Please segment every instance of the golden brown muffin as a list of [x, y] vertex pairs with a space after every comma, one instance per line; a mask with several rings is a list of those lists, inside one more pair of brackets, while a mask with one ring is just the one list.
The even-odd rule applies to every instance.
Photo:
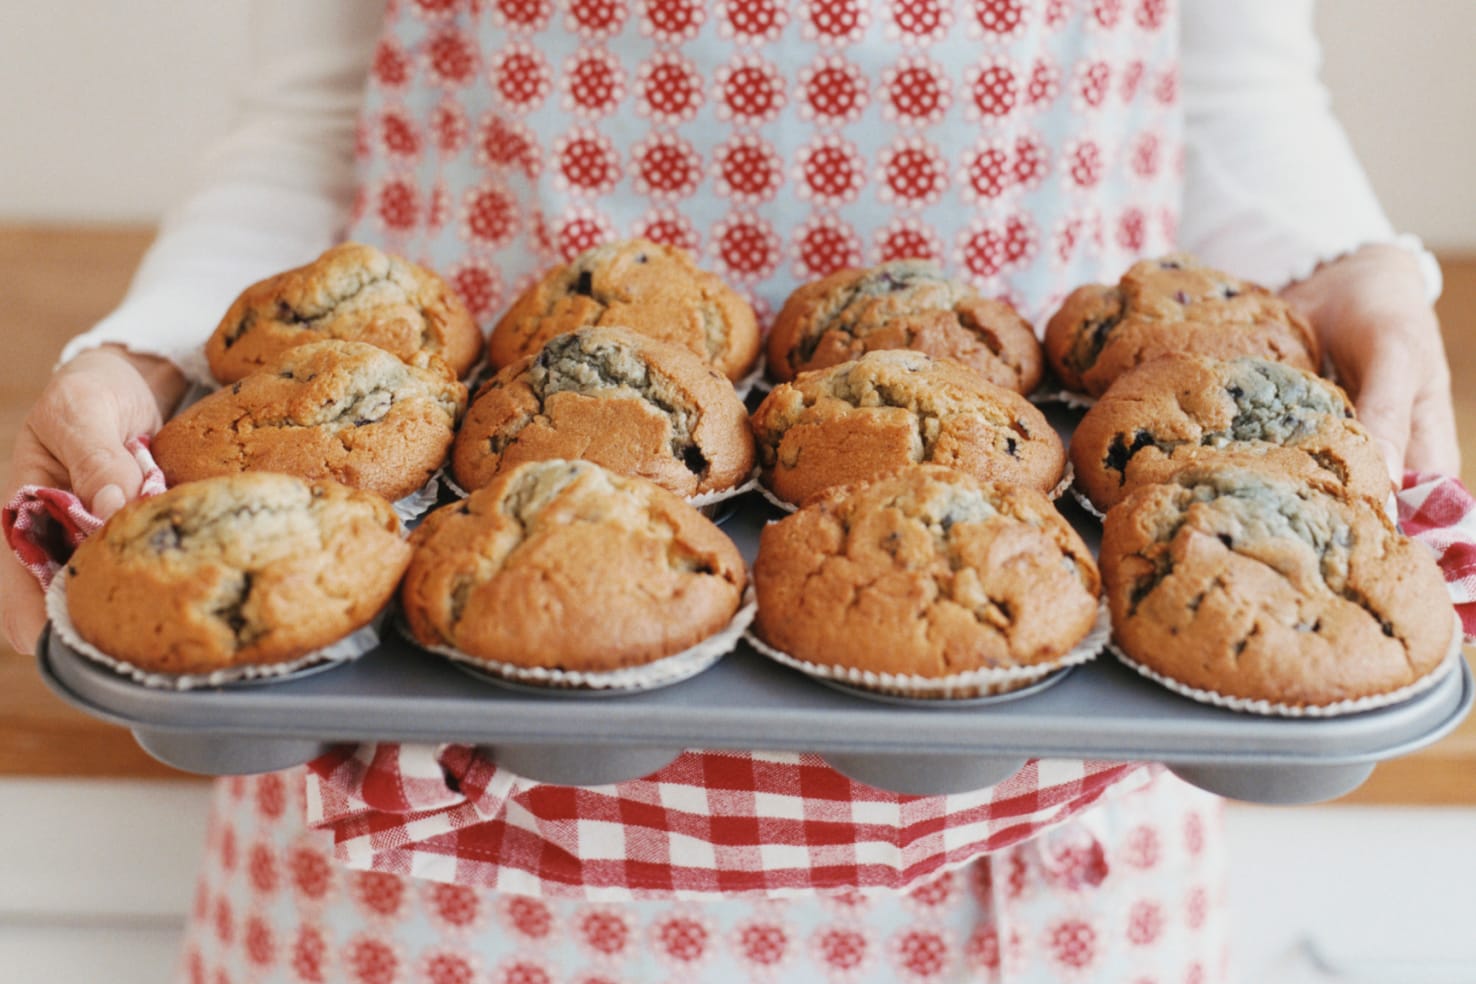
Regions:
[[767, 339], [768, 375], [781, 382], [792, 380], [796, 374], [853, 360], [872, 350], [909, 349], [963, 363], [994, 384], [1026, 394], [1039, 384], [1043, 369], [1042, 351], [1030, 325], [1006, 302], [987, 299], [963, 282], [945, 278], [934, 263], [903, 259], [868, 269], [846, 269], [798, 288], [786, 301]]
[[763, 529], [754, 569], [758, 632], [765, 642], [794, 657], [822, 665], [939, 678], [975, 670], [1040, 665], [1060, 659], [1089, 633], [1098, 612], [1099, 575], [1085, 544], [1040, 492], [991, 484], [940, 466], [917, 466], [865, 484], [833, 489], [810, 500], [803, 509]]
[[1222, 361], [1194, 355], [1168, 355], [1146, 363], [1120, 376], [1078, 424], [1069, 447], [1076, 483], [1103, 512], [1138, 486], [1166, 481], [1183, 467], [1240, 463], [1282, 471], [1290, 478], [1333, 481], [1382, 508], [1392, 488], [1387, 468], [1371, 437], [1353, 417], [1353, 408], [1343, 391], [1329, 381], [1284, 365], [1251, 358]]
[[1047, 325], [1044, 348], [1051, 367], [1068, 389], [1100, 396], [1121, 373], [1160, 355], [1180, 352], [1226, 359], [1249, 355], [1316, 372], [1321, 357], [1317, 341], [1307, 322], [1276, 295], [1262, 287], [1202, 265], [1184, 254], [1135, 263], [1115, 286], [1092, 284], [1075, 289]]
[[740, 380], [753, 365], [759, 350], [759, 334], [753, 308], [714, 274], [699, 269], [686, 251], [639, 238], [597, 247], [556, 268], [520, 296], [494, 328], [489, 345], [489, 359], [498, 370], [538, 352], [550, 338], [587, 326], [619, 326], [687, 349], [732, 380]]
[[358, 342], [325, 341], [288, 349], [267, 367], [191, 405], [167, 423], [155, 436], [151, 450], [170, 484], [245, 471], [275, 471], [309, 479], [330, 478], [394, 501], [421, 488], [445, 461], [466, 399], [466, 387], [440, 371], [409, 366], [379, 348]]
[[458, 377], [466, 375], [482, 353], [482, 333], [456, 293], [431, 270], [361, 243], [345, 243], [329, 249], [311, 263], [266, 279], [247, 288], [233, 303], [204, 349], [213, 375], [224, 384], [234, 382], [259, 369], [290, 347], [328, 339], [356, 341], [372, 344], [409, 363], [424, 366], [439, 358]]
[[1300, 706], [1316, 706], [1399, 690], [1437, 668], [1452, 641], [1453, 619], [1442, 576], [1427, 548], [1398, 534], [1382, 510], [1328, 482], [1304, 482], [1242, 468], [1197, 468], [1178, 472], [1169, 483], [1140, 487], [1106, 514], [1100, 562], [1117, 643], [1131, 659], [1180, 683], [1223, 695]]
[[330, 482], [311, 483], [284, 475], [251, 473], [180, 485], [158, 496], [130, 503], [76, 550], [68, 565], [67, 610], [82, 637], [109, 655], [149, 671], [177, 674], [205, 673], [229, 667], [290, 662], [339, 639], [367, 623], [390, 600], [411, 555], [395, 516], [383, 499]]
[[457, 436], [452, 460], [457, 480], [467, 490], [478, 488], [523, 462], [557, 458], [590, 460], [619, 473], [642, 476], [683, 497], [729, 489], [746, 482], [754, 468], [754, 451], [746, 410], [729, 381], [684, 349], [617, 328], [589, 328], [552, 338], [536, 357], [525, 358], [503, 370], [480, 389]]
[[903, 349], [872, 352], [855, 361], [808, 373], [774, 388], [752, 415], [752, 423], [765, 485], [777, 496], [796, 505], [830, 487], [875, 479], [910, 464], [931, 463], [950, 466], [982, 480], [1049, 491], [1061, 480], [1065, 462], [1064, 446], [1041, 412], [1018, 393], [993, 385], [964, 366]]
[[647, 663], [682, 651], [723, 629], [736, 613], [747, 580], [742, 560], [731, 540], [683, 500], [645, 479], [617, 475], [589, 462], [547, 461], [524, 464], [504, 473], [465, 500], [433, 512], [411, 537], [416, 551], [401, 590], [401, 603], [415, 638], [427, 645], [454, 647], [472, 658], [570, 671], [600, 671]]

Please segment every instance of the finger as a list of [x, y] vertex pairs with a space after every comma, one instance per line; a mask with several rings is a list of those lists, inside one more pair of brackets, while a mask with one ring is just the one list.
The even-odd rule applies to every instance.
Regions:
[[4, 549], [5, 558], [0, 561], [0, 595], [3, 599], [3, 611], [0, 615], [0, 625], [10, 646], [19, 653], [32, 654], [46, 620], [43, 596], [39, 586], [31, 575], [8, 550]]
[[54, 412], [32, 423], [31, 427], [37, 438], [67, 471], [71, 488], [90, 510], [104, 518], [138, 493], [143, 479], [143, 471], [123, 443], [136, 426], [131, 414], [120, 410], [107, 393], [91, 393], [78, 386], [60, 392], [54, 402]]
[[1406, 463], [1410, 469], [1418, 471], [1433, 471], [1444, 475], [1459, 476], [1461, 455], [1449, 385], [1441, 384], [1425, 388], [1420, 394], [1412, 412], [1410, 440], [1406, 455]]
[[1376, 357], [1366, 367], [1355, 401], [1358, 418], [1378, 444], [1384, 456], [1392, 480], [1397, 487], [1402, 481], [1405, 460], [1411, 432], [1411, 417], [1418, 381], [1411, 379], [1398, 358]]

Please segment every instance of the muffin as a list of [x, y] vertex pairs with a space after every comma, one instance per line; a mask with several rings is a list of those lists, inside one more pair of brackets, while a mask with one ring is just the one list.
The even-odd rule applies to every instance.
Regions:
[[1069, 442], [1076, 483], [1103, 512], [1140, 485], [1163, 482], [1183, 468], [1212, 463], [1260, 465], [1302, 480], [1332, 480], [1355, 496], [1367, 498], [1382, 508], [1392, 488], [1384, 461], [1368, 432], [1353, 418], [1353, 409], [1341, 388], [1310, 373], [1252, 357], [1226, 361], [1182, 353], [1155, 359], [1122, 375], [1083, 417]]
[[439, 358], [456, 377], [466, 376], [482, 353], [482, 333], [456, 293], [435, 273], [409, 261], [360, 243], [345, 243], [329, 249], [311, 263], [266, 279], [249, 287], [235, 300], [204, 348], [213, 375], [224, 384], [232, 383], [259, 369], [289, 348], [329, 338], [370, 343], [409, 363], [425, 366]]
[[763, 530], [753, 572], [758, 604], [756, 628], [763, 641], [790, 656], [819, 665], [938, 679], [975, 671], [1050, 665], [1064, 657], [1090, 631], [1098, 612], [1099, 574], [1084, 543], [1040, 492], [982, 482], [949, 468], [919, 465], [861, 485], [833, 489], [810, 500], [804, 508]]
[[589, 328], [552, 338], [536, 357], [527, 357], [507, 367], [480, 389], [456, 438], [453, 461], [456, 479], [463, 488], [476, 489], [523, 462], [560, 458], [590, 460], [616, 472], [643, 477], [684, 498], [729, 489], [744, 483], [753, 471], [754, 452], [745, 409], [730, 382], [686, 350], [618, 328]]
[[752, 415], [752, 423], [765, 486], [778, 497], [795, 505], [830, 487], [869, 480], [911, 464], [932, 463], [953, 467], [981, 480], [1020, 485], [1046, 492], [1058, 484], [1066, 461], [1062, 443], [1041, 412], [1018, 393], [993, 385], [963, 366], [911, 351], [886, 350], [868, 353], [858, 360], [809, 373], [774, 388]]
[[1073, 291], [1047, 325], [1044, 348], [1051, 367], [1068, 389], [1098, 396], [1127, 369], [1161, 355], [1178, 352], [1228, 359], [1249, 355], [1315, 372], [1321, 359], [1317, 342], [1307, 322], [1278, 297], [1266, 289], [1202, 265], [1187, 256], [1177, 255], [1135, 263], [1115, 286], [1088, 284]]
[[731, 380], [739, 380], [751, 369], [759, 350], [759, 334], [753, 308], [715, 275], [697, 268], [691, 256], [683, 250], [639, 238], [600, 246], [551, 271], [519, 297], [494, 328], [489, 345], [489, 359], [498, 370], [537, 353], [550, 338], [584, 327], [616, 325], [687, 349]]
[[951, 359], [972, 368], [990, 382], [1025, 394], [1040, 382], [1043, 364], [1040, 346], [1030, 325], [1006, 302], [987, 299], [966, 284], [946, 278], [933, 262], [903, 259], [868, 269], [847, 269], [801, 287], [789, 297], [774, 323], [767, 342], [768, 372], [776, 381], [791, 381], [797, 373], [829, 367], [879, 349], [912, 349], [940, 359]]
[[81, 544], [69, 561], [66, 588], [69, 614], [81, 637], [107, 654], [153, 672], [188, 675], [241, 666], [292, 662], [368, 623], [390, 599], [411, 556], [395, 515], [383, 499], [330, 482], [311, 483], [285, 475], [249, 473], [182, 485], [125, 506], [96, 534]]
[[1268, 701], [1294, 707], [1318, 706], [1400, 690], [1438, 667], [1452, 641], [1453, 619], [1442, 577], [1426, 547], [1399, 535], [1382, 511], [1330, 481], [1304, 481], [1242, 468], [1196, 468], [1178, 472], [1168, 483], [1140, 487], [1106, 514], [1100, 560], [1116, 640], [1128, 658], [1181, 684], [1228, 697]]
[[691, 647], [724, 628], [737, 612], [746, 581], [744, 565], [733, 541], [681, 499], [645, 479], [616, 475], [590, 462], [554, 461], [526, 463], [503, 473], [468, 498], [433, 512], [411, 537], [415, 552], [401, 590], [402, 606], [414, 638], [426, 646], [449, 646], [476, 660], [572, 671], [602, 671], [649, 663]]
[[440, 371], [412, 367], [373, 345], [327, 340], [286, 350], [263, 369], [191, 405], [168, 422], [155, 436], [151, 450], [170, 484], [247, 471], [275, 471], [311, 480], [330, 478], [394, 501], [421, 488], [444, 462], [453, 440], [455, 423], [465, 405], [466, 387]]

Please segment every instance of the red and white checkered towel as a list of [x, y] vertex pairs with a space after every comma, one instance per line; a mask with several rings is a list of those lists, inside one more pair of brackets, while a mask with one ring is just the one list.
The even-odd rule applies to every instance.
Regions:
[[[915, 797], [889, 793], [846, 779], [815, 755], [690, 751], [648, 778], [599, 787], [578, 788], [536, 783], [508, 773], [469, 746], [365, 745], [344, 747], [311, 763], [306, 775], [309, 822], [333, 833], [337, 858], [353, 867], [531, 894], [615, 901], [635, 898], [800, 892], [823, 887], [897, 888], [1054, 828], [1117, 788], [1147, 781], [1151, 770], [1139, 764], [1032, 760], [1018, 774], [988, 789], [953, 796]], [[1476, 636], [1476, 501], [1455, 478], [1411, 473], [1397, 499], [1402, 528], [1435, 551], [1469, 642]], [[44, 581], [98, 522], [66, 491], [29, 488], [4, 508], [5, 538], [30, 569]]]

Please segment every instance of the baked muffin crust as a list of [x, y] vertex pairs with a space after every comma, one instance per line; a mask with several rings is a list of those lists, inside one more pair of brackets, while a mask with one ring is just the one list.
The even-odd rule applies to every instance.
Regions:
[[368, 622], [391, 598], [411, 555], [393, 511], [383, 499], [331, 482], [311, 483], [285, 475], [249, 473], [177, 486], [158, 496], [130, 503], [76, 550], [68, 565], [68, 612], [82, 637], [108, 654], [147, 670], [165, 673], [203, 673], [235, 666], [289, 662], [344, 636]]
[[804, 508], [763, 530], [754, 570], [758, 630], [765, 641], [792, 656], [818, 664], [938, 678], [975, 670], [1037, 665], [1061, 658], [1088, 633], [1097, 615], [1098, 572], [1083, 542], [1040, 492], [986, 483], [947, 468], [924, 464], [867, 483], [834, 489], [812, 499]]
[[1437, 668], [1452, 640], [1453, 618], [1440, 572], [1425, 547], [1398, 534], [1382, 511], [1331, 483], [1308, 483], [1243, 468], [1198, 468], [1178, 472], [1169, 483], [1140, 487], [1106, 515], [1100, 562], [1117, 642], [1132, 659], [1183, 684], [1229, 696], [1311, 707], [1398, 690]]
[[994, 385], [963, 366], [901, 349], [870, 352], [858, 360], [802, 375], [793, 382], [776, 386], [751, 416], [764, 482], [777, 496], [797, 505], [826, 488], [873, 479], [911, 464], [928, 463], [947, 465], [986, 481], [1023, 485], [1046, 493], [1061, 479], [1065, 462], [1064, 446], [1041, 412], [1020, 394]]
[[1309, 324], [1285, 302], [1264, 288], [1203, 265], [1183, 254], [1135, 263], [1114, 287], [1093, 283], [1074, 290], [1046, 326], [1045, 349], [1050, 366], [1068, 389], [1098, 396], [1126, 371], [1157, 356], [1181, 352], [1227, 359], [1249, 355], [1316, 372], [1321, 352]]
[[567, 670], [600, 671], [646, 663], [684, 650], [721, 630], [737, 611], [746, 581], [743, 561], [731, 540], [687, 503], [649, 481], [611, 473], [588, 461], [543, 461], [518, 465], [464, 500], [433, 512], [411, 537], [415, 553], [401, 590], [402, 605], [415, 638], [427, 645], [449, 645], [476, 659]]
[[396, 501], [422, 487], [445, 461], [453, 440], [455, 423], [465, 405], [466, 387], [442, 372], [409, 366], [381, 349], [359, 342], [325, 341], [288, 349], [262, 370], [198, 401], [167, 422], [154, 438], [152, 451], [170, 484], [247, 471], [275, 471], [313, 480], [327, 477]]
[[946, 278], [935, 263], [903, 259], [867, 269], [846, 269], [798, 288], [786, 301], [767, 339], [769, 375], [780, 382], [792, 380], [796, 374], [856, 359], [870, 350], [909, 349], [963, 363], [994, 384], [1026, 394], [1036, 388], [1044, 369], [1040, 346], [1030, 325], [1006, 302], [988, 299], [962, 282]]
[[686, 350], [614, 327], [585, 329], [552, 338], [537, 356], [525, 358], [503, 370], [480, 389], [456, 438], [453, 461], [457, 481], [464, 489], [480, 488], [502, 472], [523, 462], [556, 458], [590, 460], [620, 473], [641, 476], [683, 497], [732, 488], [747, 480], [753, 469], [754, 451], [745, 408], [729, 382]]
[[521, 295], [494, 328], [488, 356], [498, 370], [538, 352], [550, 338], [584, 327], [615, 325], [685, 348], [731, 380], [739, 380], [751, 369], [759, 350], [758, 325], [751, 306], [716, 275], [698, 268], [685, 250], [635, 238], [599, 246], [554, 269]]
[[247, 288], [231, 306], [206, 344], [205, 353], [212, 372], [220, 382], [230, 384], [263, 367], [288, 348], [323, 340], [357, 341], [374, 345], [413, 365], [427, 366], [440, 359], [454, 376], [465, 376], [482, 354], [482, 333], [454, 290], [431, 270], [367, 245], [349, 242], [330, 248], [313, 262], [265, 279]]
[[1165, 481], [1182, 468], [1220, 463], [1280, 470], [1293, 479], [1332, 480], [1382, 508], [1391, 488], [1386, 465], [1371, 437], [1354, 418], [1352, 404], [1335, 384], [1291, 367], [1250, 357], [1227, 361], [1181, 354], [1157, 358], [1122, 375], [1084, 416], [1072, 436], [1069, 449], [1077, 483], [1100, 511], [1108, 509], [1137, 486]]

